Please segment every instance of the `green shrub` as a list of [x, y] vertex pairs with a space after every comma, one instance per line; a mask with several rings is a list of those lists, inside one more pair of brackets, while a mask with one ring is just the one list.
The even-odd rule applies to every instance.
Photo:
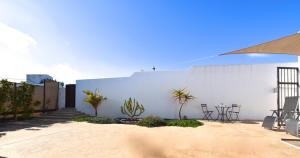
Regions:
[[137, 123], [137, 125], [141, 126], [150, 127], [156, 127], [165, 126], [166, 124], [166, 122], [162, 119], [160, 117], [154, 116], [150, 116], [146, 117], [142, 120]]
[[117, 122], [113, 119], [108, 117], [102, 117], [86, 116], [81, 116], [73, 118], [73, 121], [80, 122], [86, 122], [100, 124], [112, 124]]
[[32, 114], [34, 109], [33, 106], [32, 93], [33, 95], [34, 90], [34, 86], [29, 84], [25, 82], [21, 82], [19, 86], [18, 87], [15, 85], [14, 89], [10, 91], [10, 110], [13, 114], [13, 118], [17, 121], [18, 113], [21, 113], [23, 118], [27, 118], [31, 117]]
[[5, 114], [8, 110], [8, 108], [3, 105], [8, 101], [9, 101], [10, 93], [11, 90], [13, 85], [12, 83], [6, 80], [0, 80], [0, 115], [4, 115], [2, 116], [5, 117]]
[[167, 126], [172, 126], [187, 127], [195, 127], [202, 126], [203, 124], [202, 122], [195, 120], [170, 120], [166, 122]]
[[76, 116], [78, 117], [73, 117], [72, 120], [78, 122], [86, 122], [89, 118], [90, 117], [92, 116]]

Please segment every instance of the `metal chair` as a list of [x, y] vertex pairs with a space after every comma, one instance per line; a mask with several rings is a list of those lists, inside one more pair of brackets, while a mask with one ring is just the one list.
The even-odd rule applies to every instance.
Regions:
[[233, 120], [233, 116], [235, 116], [235, 120], [234, 118], [235, 121], [239, 121], [239, 115], [241, 106], [236, 104], [232, 104], [231, 108], [228, 112], [229, 114], [229, 120]]
[[213, 119], [211, 115], [212, 115], [213, 111], [209, 111], [207, 107], [207, 104], [201, 104], [201, 107], [204, 115], [203, 119], [210, 120], [212, 120]]

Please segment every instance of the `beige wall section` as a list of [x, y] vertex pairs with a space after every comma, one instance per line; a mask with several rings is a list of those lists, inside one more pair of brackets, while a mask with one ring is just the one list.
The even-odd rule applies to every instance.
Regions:
[[[46, 90], [45, 88], [45, 109], [55, 109], [57, 106], [58, 98], [58, 87], [57, 82], [53, 81], [46, 81], [45, 86]], [[34, 108], [36, 110], [42, 110], [43, 108], [44, 90], [44, 86], [34, 86], [33, 101], [33, 102], [37, 101], [41, 102], [39, 103], [41, 104]]]
[[[45, 109], [56, 109], [58, 106], [58, 101], [59, 103], [58, 96], [60, 95], [58, 89], [58, 83], [54, 81], [46, 81], [46, 87], [45, 85], [46, 91], [45, 97], [46, 95], [45, 102], [46, 104]], [[34, 107], [34, 110], [43, 110], [44, 89], [44, 86], [39, 86], [35, 85], [34, 87], [34, 91], [32, 95], [32, 101], [33, 103], [37, 101], [41, 102], [40, 103], [39, 105]], [[8, 107], [10, 103], [8, 102], [3, 105], [7, 107]], [[64, 100], [60, 102], [63, 102], [64, 105]], [[63, 96], [64, 98], [64, 94], [63, 92]]]
[[54, 81], [45, 81], [45, 86], [46, 90], [45, 97], [45, 108], [48, 109], [54, 109], [58, 108], [58, 83]]
[[[46, 99], [45, 97], [46, 104], [45, 109], [54, 110], [57, 108], [58, 108], [58, 104], [59, 100], [58, 96], [60, 96], [58, 88], [58, 82], [54, 81], [46, 81], [45, 91], [46, 93], [45, 92]], [[44, 104], [43, 105], [44, 95], [44, 86], [40, 86], [36, 85], [35, 84], [34, 89], [32, 96], [32, 103], [34, 103], [37, 101], [41, 102], [40, 103], [38, 106], [33, 106], [34, 110], [43, 110]], [[7, 108], [6, 111], [7, 112], [9, 113], [11, 111], [7, 111], [9, 108], [10, 102], [8, 102], [3, 105]], [[13, 116], [11, 115], [7, 115], [6, 118], [11, 117]], [[38, 115], [38, 113], [33, 114], [36, 115]], [[0, 114], [0, 118], [2, 117]], [[64, 99], [63, 100], [64, 102]]]
[[34, 86], [34, 91], [32, 97], [33, 103], [37, 101], [38, 101], [41, 103], [37, 106], [33, 108], [36, 110], [42, 110], [43, 106], [43, 86]]
[[[43, 86], [34, 86], [34, 91], [32, 95], [32, 101], [33, 103], [37, 101], [41, 102], [40, 103], [39, 105], [34, 107], [34, 110], [41, 110], [43, 106]], [[4, 106], [8, 108], [9, 104], [11, 103], [9, 102], [5, 103]]]

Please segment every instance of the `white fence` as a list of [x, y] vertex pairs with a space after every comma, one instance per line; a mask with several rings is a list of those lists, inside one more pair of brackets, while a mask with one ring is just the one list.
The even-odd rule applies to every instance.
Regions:
[[61, 109], [65, 108], [65, 88], [59, 88], [59, 92], [58, 105], [59, 109]]
[[209, 109], [214, 111], [213, 115], [215, 118], [217, 113], [215, 106], [221, 103], [226, 105], [230, 105], [234, 103], [242, 105], [241, 109], [240, 118], [250, 120], [262, 120], [266, 115], [270, 115], [270, 109], [276, 109], [276, 101], [277, 95], [276, 90], [276, 70], [278, 66], [295, 67], [299, 63], [280, 63], [276, 64], [233, 65], [209, 66], [194, 67], [190, 70], [184, 71], [150, 72], [139, 72], [135, 73], [130, 77], [102, 79], [80, 80], [76, 80], [76, 109], [87, 114], [94, 114], [93, 109], [83, 102], [85, 95], [81, 92], [86, 89], [91, 90], [99, 89], [108, 99], [98, 110], [98, 113], [103, 116], [118, 117], [125, 117], [120, 111], [120, 106], [122, 106], [125, 99], [131, 97], [136, 98], [139, 102], [143, 104], [145, 108], [145, 113], [141, 116], [156, 115], [166, 118], [177, 118], [179, 107], [171, 96], [172, 89], [185, 88], [191, 92], [196, 98], [183, 108], [182, 114], [190, 118], [202, 118], [203, 115], [200, 104], [206, 103]]

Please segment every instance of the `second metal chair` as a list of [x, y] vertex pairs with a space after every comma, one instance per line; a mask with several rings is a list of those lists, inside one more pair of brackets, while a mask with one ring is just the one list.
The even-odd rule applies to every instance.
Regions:
[[229, 115], [229, 119], [232, 120], [233, 120], [233, 115], [235, 118], [234, 120], [237, 121], [239, 121], [239, 115], [241, 106], [236, 104], [232, 104], [232, 106], [230, 110], [228, 111]]

